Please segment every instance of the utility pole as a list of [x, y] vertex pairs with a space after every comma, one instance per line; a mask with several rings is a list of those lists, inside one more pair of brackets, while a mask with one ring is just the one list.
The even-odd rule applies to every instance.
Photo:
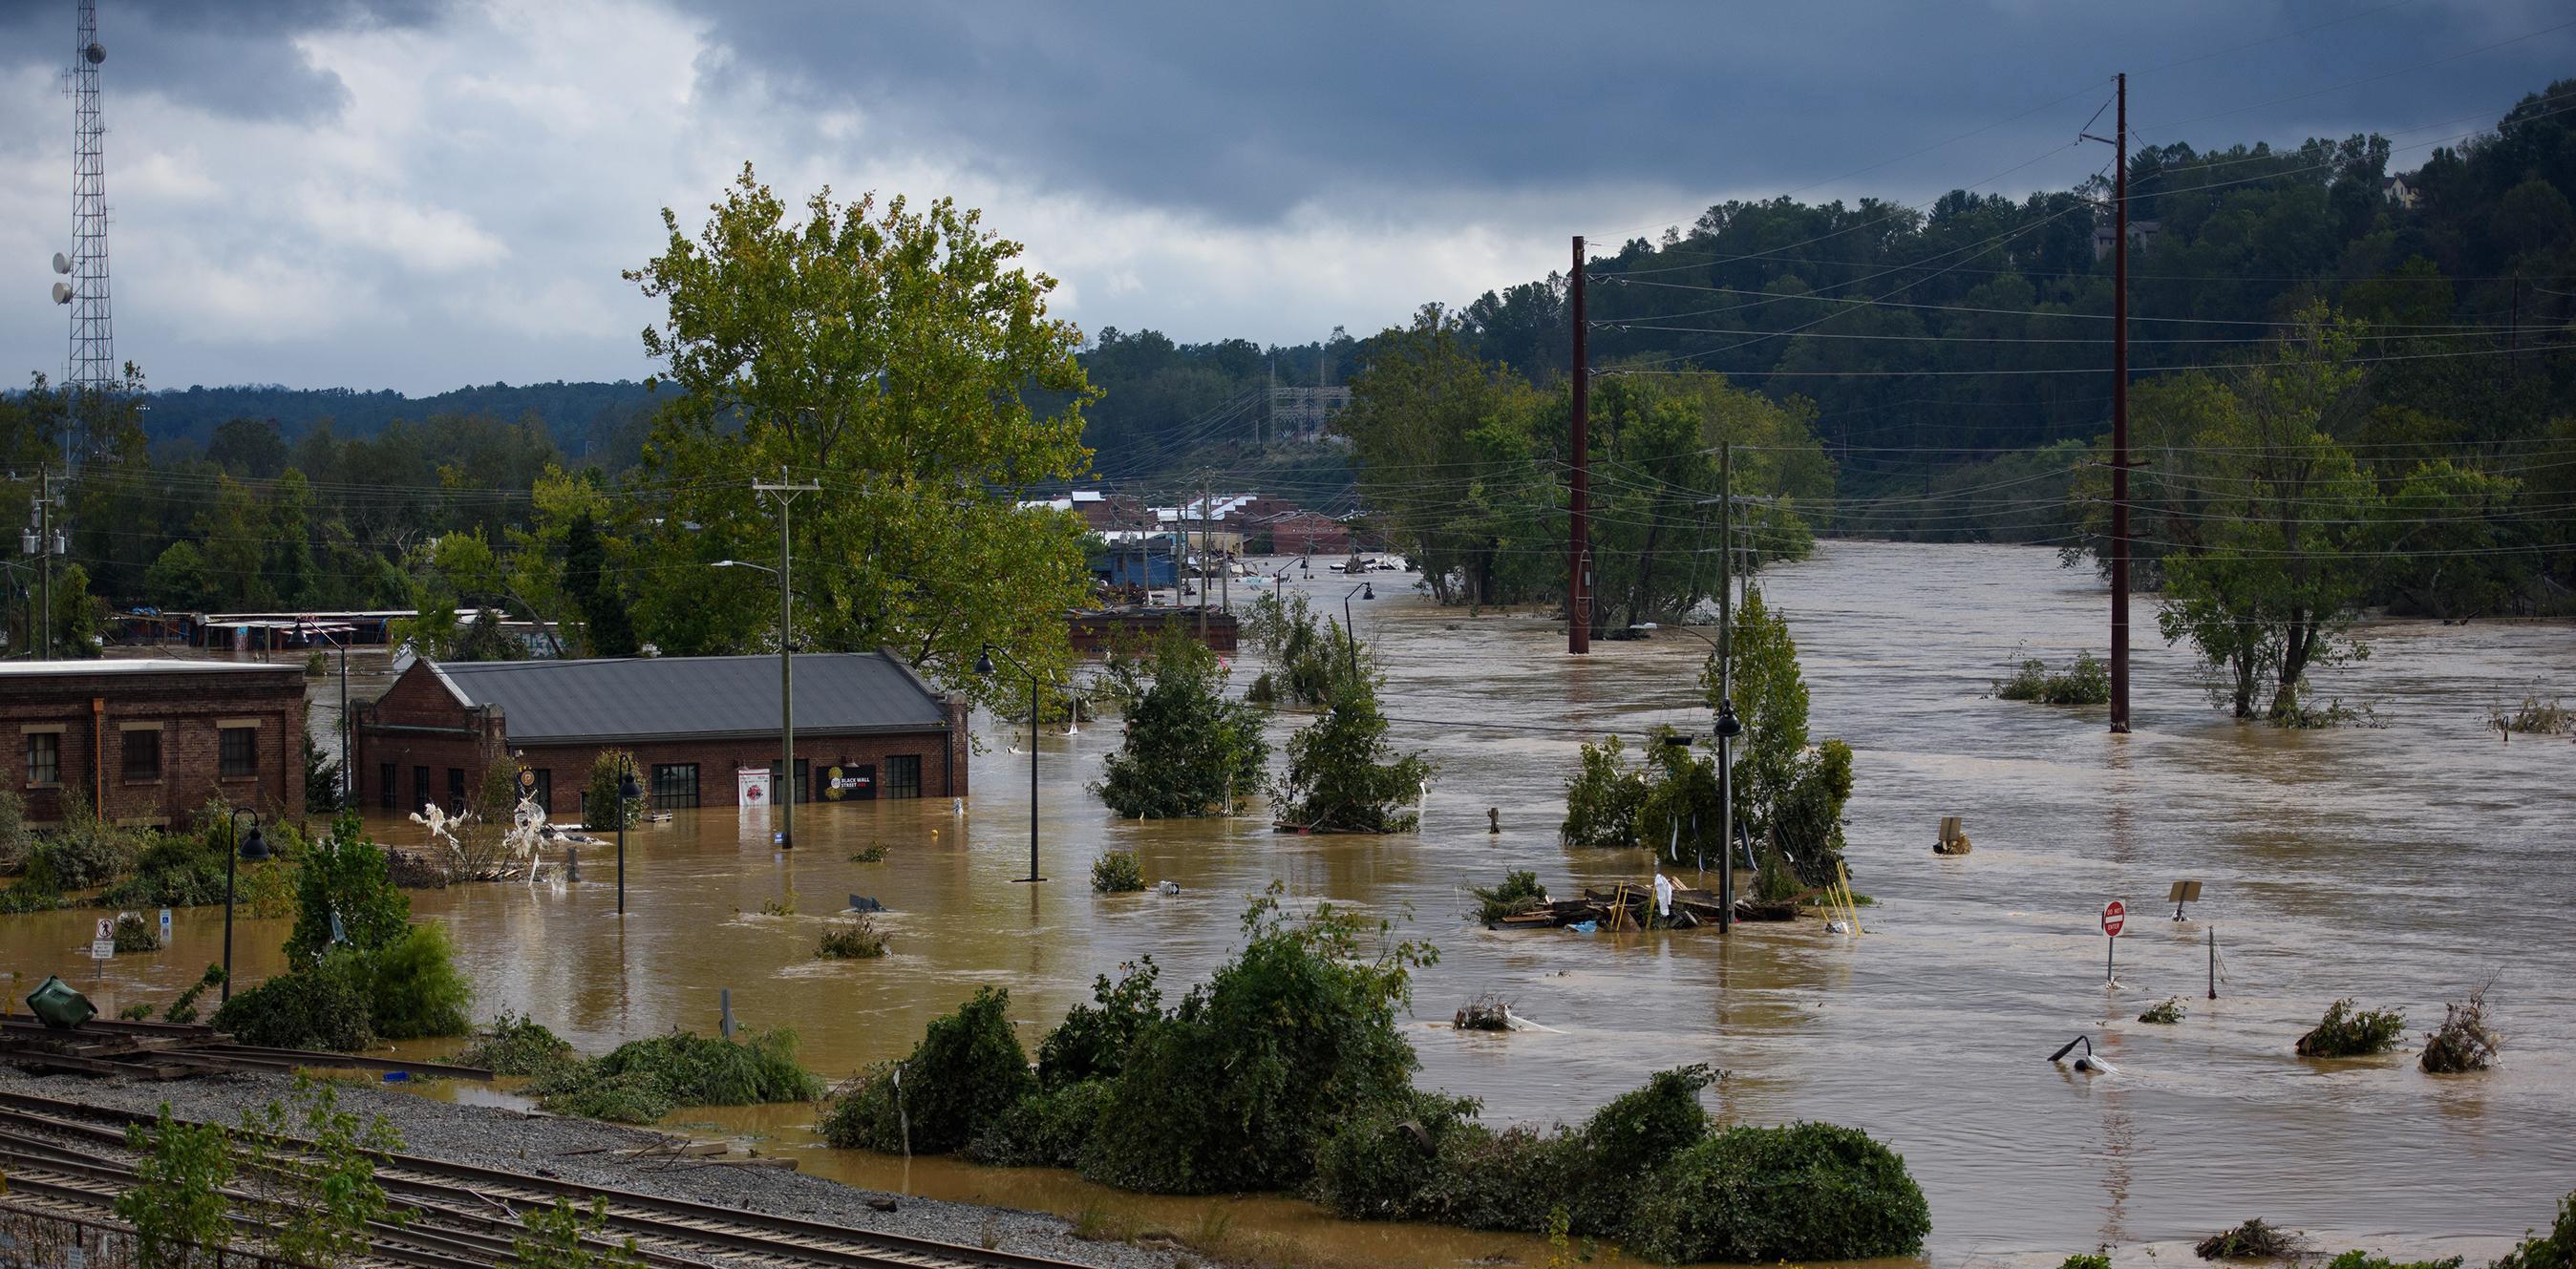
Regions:
[[60, 499], [49, 465], [41, 464], [30, 516], [30, 529], [21, 537], [24, 552], [38, 557], [40, 607], [29, 623], [28, 635], [31, 648], [42, 659], [51, 660], [54, 654], [54, 614], [51, 599], [52, 560], [65, 552], [62, 530], [57, 526], [53, 512]]
[[1568, 654], [1589, 653], [1588, 446], [1589, 369], [1585, 293], [1585, 243], [1582, 235], [1572, 237], [1571, 313], [1572, 405], [1571, 417], [1570, 542], [1568, 603]]
[[819, 491], [819, 484], [811, 481], [800, 484], [787, 483], [787, 468], [782, 464], [778, 483], [755, 481], [752, 486], [756, 496], [765, 492], [777, 500], [780, 529], [779, 575], [780, 595], [780, 646], [782, 748], [779, 780], [785, 790], [772, 788], [772, 801], [780, 810], [782, 818], [779, 839], [782, 849], [793, 849], [793, 825], [795, 797], [793, 754], [792, 661], [793, 652], [791, 595], [791, 508], [793, 497], [802, 492]]
[[2116, 113], [2113, 139], [2083, 134], [2086, 139], [2112, 144], [2115, 149], [2114, 221], [2113, 410], [2111, 476], [2111, 531], [2110, 730], [2117, 735], [2130, 732], [2129, 690], [2130, 562], [2128, 415], [2128, 243], [2126, 75], [2115, 75]]
[[[1720, 623], [1718, 646], [1722, 713], [1731, 711], [1731, 633], [1733, 532], [1732, 521], [1731, 443], [1720, 443], [1720, 505], [1721, 545], [1719, 575]], [[1730, 932], [1734, 919], [1733, 853], [1735, 848], [1732, 797], [1731, 748], [1722, 734], [1719, 749], [1721, 806], [1721, 932]]]

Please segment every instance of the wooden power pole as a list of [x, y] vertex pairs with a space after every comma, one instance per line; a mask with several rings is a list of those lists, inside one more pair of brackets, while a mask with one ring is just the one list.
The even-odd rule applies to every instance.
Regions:
[[2128, 419], [2128, 283], [2129, 213], [2127, 183], [2126, 75], [2115, 75], [2116, 118], [2113, 139], [2084, 134], [2087, 139], [2109, 143], [2115, 147], [2114, 213], [2113, 409], [2111, 445], [2110, 616], [2110, 731], [2122, 734], [2130, 732], [2130, 566], [2132, 549], [2130, 533]]
[[1588, 525], [1588, 402], [1589, 375], [1585, 294], [1585, 242], [1581, 235], [1572, 238], [1571, 315], [1572, 400], [1570, 450], [1570, 548], [1568, 600], [1568, 653], [1588, 654], [1590, 620]]

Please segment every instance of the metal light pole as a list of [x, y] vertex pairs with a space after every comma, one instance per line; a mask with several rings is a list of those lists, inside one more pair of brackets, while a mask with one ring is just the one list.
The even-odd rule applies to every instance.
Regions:
[[[1030, 777], [1030, 871], [1027, 877], [1012, 880], [1023, 883], [1035, 883], [1047, 880], [1039, 873], [1039, 738], [1039, 676], [1006, 652], [1001, 652], [1003, 659], [1028, 676], [1030, 681], [1031, 770]], [[998, 674], [992, 658], [997, 650], [987, 643], [974, 669], [979, 676], [990, 678]]]
[[1355, 624], [1351, 615], [1350, 602], [1352, 594], [1357, 594], [1363, 600], [1374, 600], [1373, 583], [1364, 582], [1346, 593], [1342, 600], [1345, 611], [1345, 631], [1350, 673], [1355, 681], [1358, 676], [1356, 657]]
[[777, 790], [772, 791], [772, 803], [781, 808], [780, 848], [793, 850], [793, 822], [794, 816], [792, 674], [790, 508], [795, 494], [819, 490], [819, 484], [811, 481], [800, 484], [786, 484], [787, 471], [782, 465], [779, 482], [754, 482], [755, 493], [770, 493], [778, 499], [780, 534], [779, 567], [774, 570], [780, 581], [780, 642], [782, 743], [780, 779], [786, 786], [786, 796], [780, 797]]
[[641, 797], [641, 791], [636, 782], [632, 765], [628, 763], [621, 767], [617, 790], [618, 805], [617, 810], [617, 913], [622, 919], [626, 910], [625, 864], [626, 860], [626, 831], [632, 802]]
[[1722, 699], [1715, 727], [1719, 749], [1722, 841], [1720, 879], [1720, 932], [1730, 931], [1735, 918], [1735, 901], [1733, 863], [1733, 836], [1731, 744], [1743, 729], [1730, 699]]
[[[223, 939], [223, 974], [219, 1000], [228, 1002], [232, 983], [232, 959], [236, 868], [236, 858], [245, 858], [255, 861], [267, 860], [270, 856], [255, 809], [234, 807], [228, 820], [227, 867], [224, 934]], [[241, 842], [239, 835], [239, 817], [246, 814], [251, 817], [252, 827], [248, 842]]]

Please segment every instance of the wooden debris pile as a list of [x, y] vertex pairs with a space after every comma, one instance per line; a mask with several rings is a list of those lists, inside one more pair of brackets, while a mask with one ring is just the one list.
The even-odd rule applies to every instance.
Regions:
[[[1601, 930], [1688, 929], [1718, 926], [1723, 909], [1717, 892], [1700, 888], [1676, 888], [1672, 893], [1670, 916], [1658, 912], [1653, 884], [1623, 881], [1609, 887], [1587, 887], [1580, 898], [1548, 901], [1489, 923], [1489, 928], [1561, 928], [1589, 923]], [[1799, 917], [1797, 901], [1757, 902], [1738, 896], [1736, 904], [1737, 921], [1790, 921]]]

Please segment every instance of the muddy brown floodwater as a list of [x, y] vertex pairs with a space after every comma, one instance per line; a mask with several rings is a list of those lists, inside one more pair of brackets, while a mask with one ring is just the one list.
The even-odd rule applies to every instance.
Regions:
[[[1711, 1061], [1732, 1073], [1712, 1102], [1729, 1121], [1829, 1120], [1861, 1127], [1900, 1150], [1932, 1202], [1934, 1257], [2051, 1263], [2068, 1251], [2195, 1238], [2253, 1215], [2316, 1232], [2320, 1244], [2482, 1251], [2546, 1218], [2576, 1179], [2576, 836], [2568, 739], [2498, 741], [2489, 708], [2576, 687], [2576, 633], [2564, 624], [2373, 624], [2369, 661], [2325, 678], [2321, 693], [2372, 706], [2386, 726], [2303, 733], [2237, 725], [2210, 707], [2186, 652], [2141, 639], [2132, 736], [2107, 735], [2102, 711], [2003, 703], [1984, 695], [2021, 649], [2056, 661], [2105, 645], [2103, 592], [2040, 548], [1835, 543], [1766, 579], [1800, 643], [1818, 737], [1843, 736], [1858, 752], [1850, 852], [1867, 935], [1838, 938], [1817, 923], [1619, 937], [1477, 929], [1464, 890], [1525, 866], [1554, 888], [1644, 873], [1647, 853], [1568, 851], [1555, 842], [1563, 776], [1584, 733], [1707, 723], [1694, 683], [1707, 646], [1686, 631], [1566, 657], [1560, 630], [1541, 616], [1439, 610], [1383, 573], [1359, 623], [1384, 659], [1395, 738], [1437, 763], [1418, 836], [1276, 837], [1263, 821], [1119, 823], [1083, 789], [1119, 736], [1114, 721], [1043, 738], [1040, 803], [1045, 885], [1013, 885], [1028, 860], [1025, 734], [987, 718], [967, 812], [933, 800], [800, 808], [800, 850], [780, 856], [758, 816], [689, 812], [631, 837], [628, 919], [614, 917], [612, 859], [592, 851], [575, 887], [484, 885], [415, 895], [415, 913], [449, 922], [480, 992], [478, 1015], [525, 1011], [590, 1050], [675, 1027], [713, 1029], [723, 988], [746, 1025], [794, 1025], [808, 1062], [833, 1078], [908, 1051], [928, 1021], [985, 983], [1006, 986], [1029, 1045], [1105, 971], [1151, 952], [1176, 996], [1234, 946], [1245, 896], [1281, 879], [1297, 897], [1354, 904], [1441, 948], [1417, 985], [1422, 1083], [1481, 1098], [1490, 1121], [1575, 1120], [1660, 1067]], [[674, 1123], [766, 1135], [817, 1171], [882, 1186], [1073, 1212], [1094, 1204], [1131, 1223], [1271, 1239], [1279, 1256], [1351, 1263], [1457, 1264], [1496, 1253], [1535, 1263], [1545, 1249], [1513, 1237], [1334, 1221], [1293, 1199], [1159, 1200], [1100, 1191], [1062, 1173], [879, 1158], [813, 1145], [805, 1108], [680, 1112]], [[2290, 1043], [2336, 996], [2403, 1010], [2417, 1033], [2487, 979], [2509, 1043], [2501, 1069], [2473, 1077], [2427, 1077], [2406, 1056], [2333, 1063], [2295, 1059]], [[87, 911], [0, 921], [6, 964], [30, 976], [71, 964], [104, 1006], [167, 995], [215, 953], [220, 911], [190, 910], [174, 951], [89, 968]], [[821, 923], [854, 892], [883, 900], [894, 954], [876, 963], [813, 959]], [[1460, 1001], [1493, 990], [1551, 1030], [1494, 1037], [1439, 1026]], [[1089, 861], [1126, 846], [1178, 896], [1091, 894]], [[281, 923], [244, 921], [238, 953], [246, 980], [278, 969]], [[2087, 1079], [2043, 1060], [2074, 1034], [2089, 1033], [2121, 1073]], [[2116, 990], [2105, 988], [2097, 911], [2111, 897], [2130, 904]], [[1942, 815], [1964, 815], [1975, 853], [1940, 859], [1927, 849]], [[2183, 1026], [2140, 1026], [2134, 1015], [2169, 995], [2190, 1006]], [[2184, 923], [2157, 901], [2185, 877], [2207, 883]], [[1290, 583], [1338, 613], [1345, 584], [1321, 574]], [[2227, 975], [2205, 1000], [2210, 931]], [[876, 840], [892, 850], [881, 865], [846, 861]], [[420, 830], [385, 819], [380, 837], [410, 843]], [[759, 913], [792, 887], [800, 915]]]

